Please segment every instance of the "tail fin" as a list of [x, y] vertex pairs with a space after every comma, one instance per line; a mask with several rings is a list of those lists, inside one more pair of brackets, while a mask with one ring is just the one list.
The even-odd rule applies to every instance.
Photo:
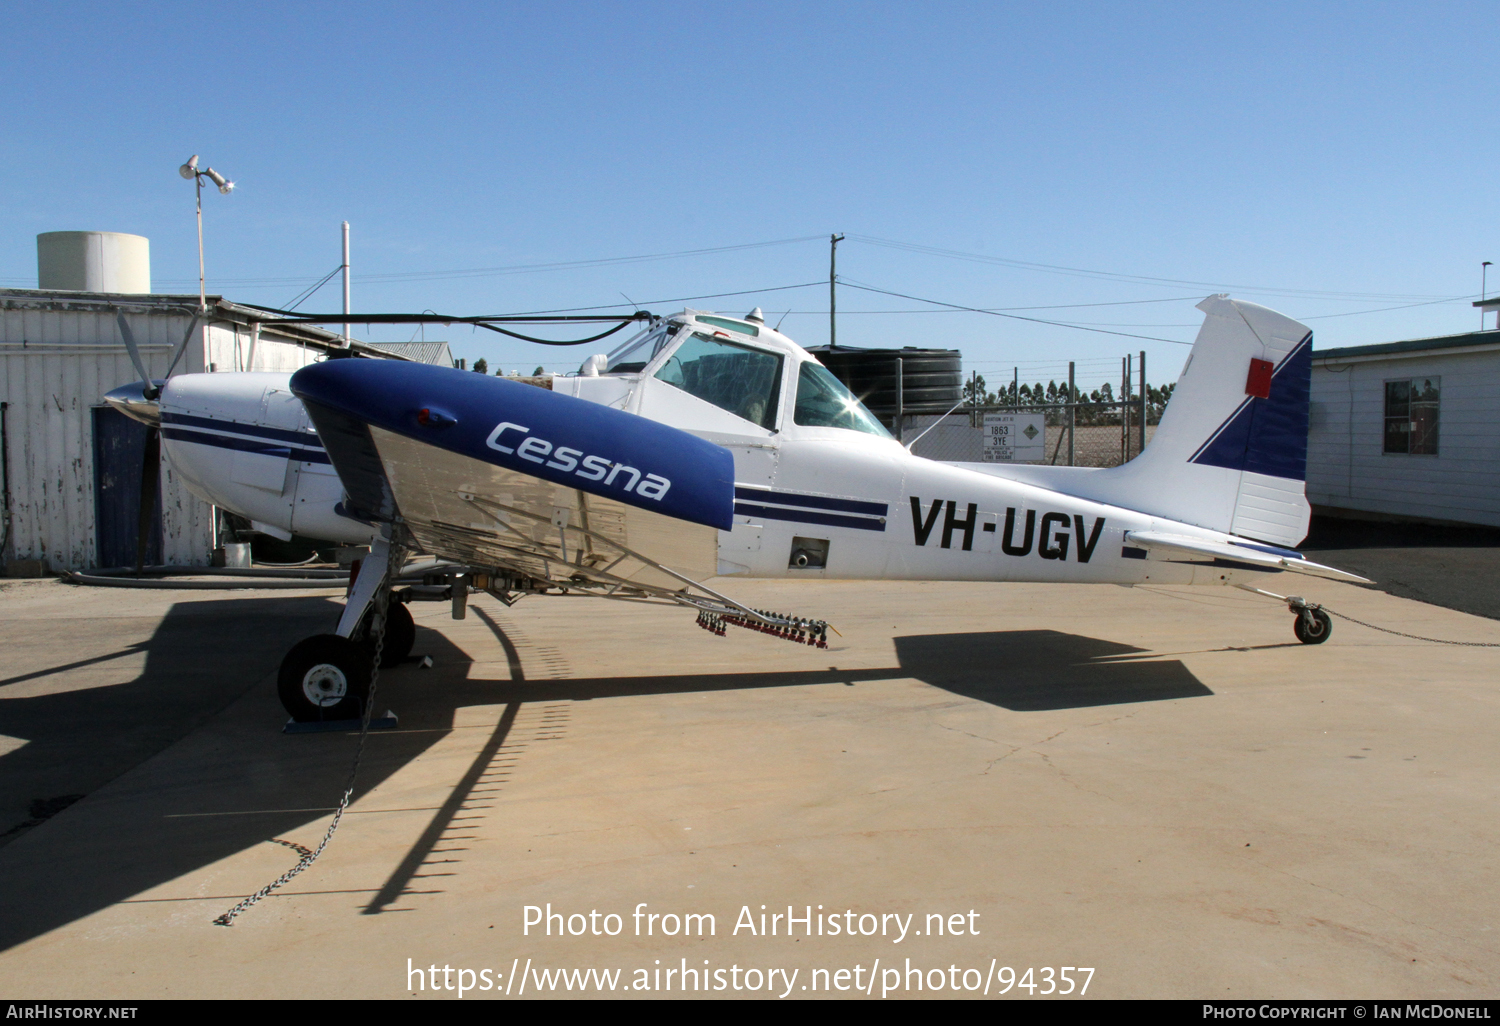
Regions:
[[1215, 530], [1281, 545], [1296, 545], [1306, 536], [1310, 515], [1305, 486], [1312, 333], [1304, 325], [1264, 307], [1218, 295], [1197, 305], [1207, 315], [1157, 431], [1144, 452], [1128, 464], [1088, 476], [1087, 490], [1134, 509]]

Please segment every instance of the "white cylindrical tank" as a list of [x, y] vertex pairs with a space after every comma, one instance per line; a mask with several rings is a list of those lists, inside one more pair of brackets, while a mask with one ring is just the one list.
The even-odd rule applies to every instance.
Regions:
[[96, 231], [61, 231], [38, 234], [37, 239], [39, 289], [126, 294], [147, 294], [151, 292], [150, 275], [149, 240], [139, 235]]

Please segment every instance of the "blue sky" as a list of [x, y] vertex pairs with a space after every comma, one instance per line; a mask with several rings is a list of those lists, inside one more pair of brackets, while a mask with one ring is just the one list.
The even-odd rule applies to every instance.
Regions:
[[[1153, 381], [1175, 377], [1198, 322], [1195, 300], [1221, 290], [1307, 319], [1320, 349], [1473, 329], [1481, 261], [1497, 257], [1495, 46], [1500, 10], [1490, 4], [473, 3], [469, 4], [0, 4], [9, 43], [0, 74], [7, 124], [0, 156], [0, 285], [35, 286], [37, 232], [97, 228], [149, 236], [157, 291], [196, 291], [192, 188], [175, 170], [192, 152], [238, 181], [233, 196], [204, 195], [209, 288], [234, 299], [280, 306], [339, 264], [339, 221], [352, 222], [355, 310], [497, 313], [635, 302], [666, 313], [683, 297], [826, 282], [829, 232], [848, 233], [839, 250], [841, 343], [955, 347], [994, 384], [1020, 363], [1023, 381], [1059, 376], [1074, 359], [1089, 382], [1116, 375], [1120, 355], [1146, 349]], [[695, 301], [697, 307], [740, 313], [758, 304], [805, 345], [827, 341], [827, 286]], [[590, 349], [556, 350], [431, 327], [461, 355], [516, 369], [576, 367]], [[855, 289], [856, 284], [977, 308], [1059, 307], [1016, 312], [1150, 339], [954, 311], [914, 301]], [[585, 267], [576, 262], [769, 243], [780, 244]], [[337, 310], [336, 282], [301, 309]], [[371, 339], [411, 338], [410, 330], [372, 329]]]

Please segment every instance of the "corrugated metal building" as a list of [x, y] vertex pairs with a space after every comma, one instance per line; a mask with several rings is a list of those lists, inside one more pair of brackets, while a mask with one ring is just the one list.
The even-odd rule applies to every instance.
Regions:
[[368, 347], [389, 355], [412, 361], [447, 367], [456, 366], [447, 341], [414, 341], [403, 343], [365, 343]]
[[1449, 336], [1320, 351], [1313, 353], [1307, 482], [1307, 497], [1319, 512], [1366, 514], [1500, 527], [1500, 331], [1488, 330]]
[[[125, 314], [151, 376], [164, 376], [176, 347], [181, 344], [200, 301], [197, 295], [109, 294], [54, 290], [0, 289], [0, 402], [4, 402], [4, 490], [9, 503], [7, 524], [0, 525], [0, 557], [5, 561], [43, 560], [51, 572], [100, 565], [101, 546], [109, 523], [123, 516], [134, 525], [135, 499], [123, 511], [101, 501], [117, 478], [139, 477], [139, 456], [133, 469], [125, 452], [123, 417], [101, 404], [105, 391], [140, 378], [124, 346], [115, 314]], [[342, 348], [340, 335], [309, 326], [260, 326], [268, 312], [209, 296], [206, 322], [195, 329], [175, 372], [249, 370], [290, 371], [322, 358], [330, 349]], [[159, 561], [179, 565], [207, 565], [215, 544], [211, 507], [185, 491], [164, 459], [161, 476]]]

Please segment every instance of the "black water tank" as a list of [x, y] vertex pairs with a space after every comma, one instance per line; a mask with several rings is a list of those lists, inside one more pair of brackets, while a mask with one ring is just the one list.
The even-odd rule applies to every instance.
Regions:
[[859, 398], [870, 411], [887, 424], [891, 423], [897, 411], [896, 371], [899, 358], [902, 371], [902, 407], [905, 413], [944, 413], [961, 401], [962, 380], [961, 351], [907, 347], [899, 349], [866, 349], [840, 345], [834, 349], [824, 346], [808, 350]]

